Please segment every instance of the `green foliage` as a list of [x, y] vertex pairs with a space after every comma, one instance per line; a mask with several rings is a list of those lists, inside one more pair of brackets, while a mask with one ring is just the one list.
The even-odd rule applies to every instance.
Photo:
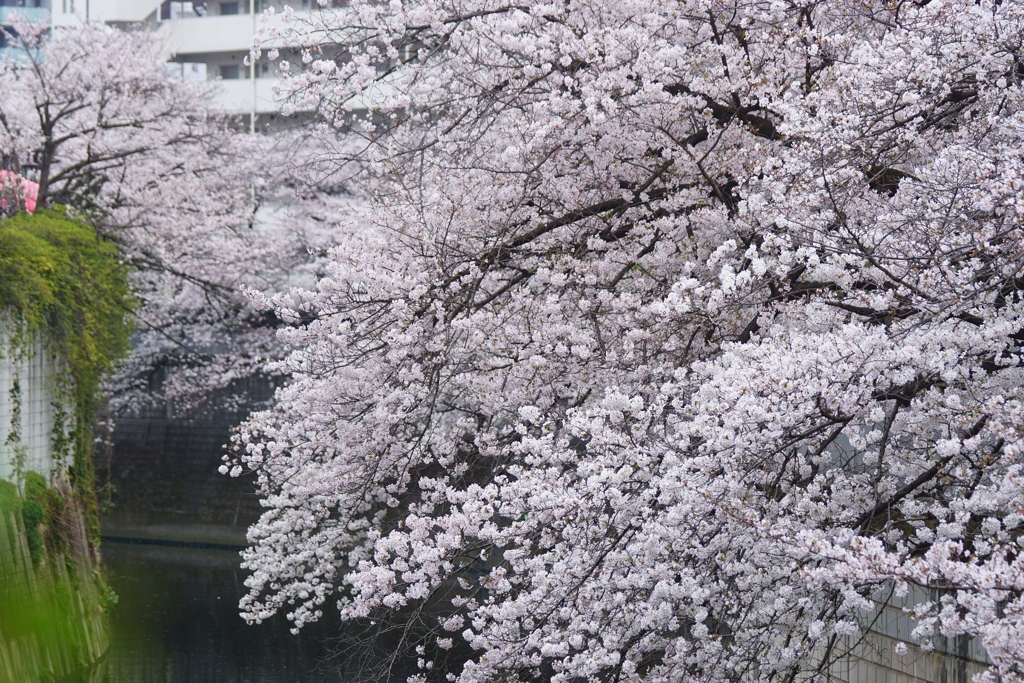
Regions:
[[104, 611], [107, 612], [118, 603], [119, 597], [112, 587], [108, 584], [102, 574], [97, 573], [97, 584], [99, 595], [99, 602]]
[[11, 405], [10, 429], [4, 444], [5, 448], [12, 454], [12, 461], [14, 465], [15, 481], [19, 487], [23, 482], [27, 451], [21, 439], [21, 422], [22, 400], [20, 383], [16, 378], [12, 385], [9, 396]]
[[66, 556], [68, 549], [67, 532], [65, 521], [66, 502], [56, 490], [48, 486], [44, 478], [36, 472], [28, 471], [25, 476], [24, 497], [22, 512], [30, 552], [33, 563], [37, 564], [48, 547], [54, 557]]
[[26, 535], [31, 558], [34, 564], [38, 564], [43, 555], [44, 549], [43, 531], [39, 528], [44, 524], [45, 514], [43, 507], [36, 500], [26, 500], [23, 505], [22, 513], [26, 529]]
[[[0, 310], [5, 317], [10, 353], [24, 353], [37, 338], [59, 360], [60, 371], [56, 381], [59, 400], [52, 442], [56, 455], [61, 456], [73, 449], [75, 459], [70, 472], [72, 485], [83, 504], [91, 539], [98, 544], [99, 528], [95, 510], [94, 477], [91, 458], [100, 377], [128, 350], [132, 331], [128, 319], [134, 301], [128, 285], [128, 270], [115, 244], [101, 238], [90, 226], [71, 219], [59, 211], [40, 211], [33, 215], [22, 213], [0, 221]], [[39, 499], [29, 512], [30, 516], [46, 515], [48, 503]]]
[[0, 479], [0, 521], [6, 521], [8, 515], [20, 513], [22, 506], [22, 500], [18, 493], [17, 487], [13, 483]]
[[57, 677], [48, 667], [63, 657], [71, 671], [88, 671], [91, 658], [83, 616], [95, 607], [92, 601], [81, 602], [81, 596], [74, 585], [65, 577], [37, 581], [36, 589], [31, 592], [12, 590], [0, 586], [0, 633], [7, 642], [21, 641], [22, 650], [34, 651], [38, 656], [14, 662], [0, 662], [0, 675], [14, 673], [18, 682], [35, 683], [58, 680], [80, 680], [75, 677]]
[[[51, 488], [40, 474], [30, 471], [25, 474], [21, 496], [15, 483], [0, 480], [0, 644], [0, 679], [30, 683], [85, 680], [102, 648], [102, 618], [118, 599], [97, 570], [90, 571], [68, 540], [73, 531], [74, 509], [57, 488]], [[21, 512], [21, 520], [10, 514]], [[48, 668], [57, 665], [57, 672]]]
[[[74, 511], [58, 490], [49, 486], [41, 475], [30, 471], [25, 474], [22, 496], [14, 483], [0, 480], [0, 546], [0, 575], [0, 679], [31, 683], [84, 680], [97, 656], [97, 615], [104, 615], [118, 599], [98, 571], [81, 571], [86, 568], [69, 541]], [[56, 664], [65, 674], [58, 675], [48, 667]], [[10, 514], [20, 512], [22, 524]], [[22, 656], [10, 658], [11, 651]]]
[[116, 245], [99, 237], [92, 228], [53, 211], [41, 211], [33, 215], [22, 213], [0, 222], [0, 309], [6, 309], [13, 318], [16, 335], [23, 341], [29, 335], [40, 332], [52, 351], [68, 364], [70, 377], [76, 385], [75, 392], [82, 396], [94, 396], [101, 376], [129, 347], [131, 330], [126, 318], [132, 303], [127, 276], [127, 267], [121, 258]]
[[[15, 482], [0, 481], [0, 515], [6, 532], [0, 540], [24, 533], [24, 545], [13, 542], [8, 560], [27, 544], [29, 569], [36, 576], [31, 586], [0, 581], [0, 642], [26, 636], [43, 651], [69, 657], [72, 668], [83, 668], [90, 660], [86, 618], [115, 599], [98, 574], [87, 569], [74, 538], [79, 513], [84, 517], [93, 545], [99, 542], [92, 464], [93, 438], [100, 378], [128, 350], [131, 331], [128, 318], [133, 302], [128, 285], [128, 271], [115, 245], [99, 237], [93, 229], [60, 213], [44, 211], [0, 220], [0, 318], [4, 333], [0, 354], [30, 354], [36, 341], [57, 360], [54, 387], [56, 391], [51, 448], [59, 460], [74, 453], [70, 473], [71, 492], [50, 487], [44, 477], [17, 464], [22, 444], [21, 386], [16, 380], [10, 396], [14, 408], [8, 437], [3, 446], [16, 456]], [[28, 680], [50, 680], [43, 670], [32, 672]], [[11, 577], [17, 574], [13, 565], [1, 568]], [[10, 525], [12, 515], [23, 524]], [[56, 661], [49, 654], [39, 661]]]

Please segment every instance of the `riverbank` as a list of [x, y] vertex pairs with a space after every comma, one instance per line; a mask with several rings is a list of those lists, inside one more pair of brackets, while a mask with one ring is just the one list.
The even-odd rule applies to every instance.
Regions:
[[68, 519], [76, 533], [61, 552], [45, 545], [38, 546], [19, 511], [8, 511], [0, 516], [0, 680], [21, 683], [99, 683], [106, 678], [105, 661], [109, 645], [106, 616], [110, 594], [86, 551], [84, 525], [72, 506]]
[[125, 544], [156, 545], [216, 549], [237, 551], [247, 546], [245, 530], [226, 526], [208, 525], [153, 524], [155, 525], [127, 524], [116, 521], [104, 520], [101, 527], [102, 539], [105, 547], [111, 544]]

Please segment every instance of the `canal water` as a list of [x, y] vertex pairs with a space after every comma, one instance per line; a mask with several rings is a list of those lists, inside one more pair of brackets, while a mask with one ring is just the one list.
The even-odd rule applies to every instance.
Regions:
[[[103, 547], [103, 563], [107, 580], [119, 597], [111, 612], [111, 645], [107, 658], [108, 683], [331, 683], [351, 679], [345, 670], [345, 656], [337, 654], [344, 646], [341, 627], [336, 617], [306, 628], [297, 636], [291, 634], [284, 617], [251, 627], [239, 617], [237, 602], [245, 592], [245, 572], [239, 568], [240, 557], [235, 551], [106, 542]], [[325, 615], [335, 611], [325, 608]]]
[[[220, 475], [218, 469], [232, 430], [245, 416], [245, 411], [217, 407], [221, 403], [212, 399], [210, 408], [190, 417], [175, 417], [168, 411], [154, 410], [118, 419], [111, 450], [97, 460], [97, 472], [107, 494], [101, 519], [103, 572], [119, 599], [111, 609], [111, 646], [105, 662], [108, 683], [400, 683], [415, 671], [415, 661], [393, 661], [398, 648], [368, 623], [342, 625], [333, 602], [323, 605], [324, 619], [293, 635], [283, 614], [254, 627], [241, 620], [237, 604], [246, 591], [239, 553], [210, 546], [245, 544], [245, 531], [263, 511], [251, 480]], [[254, 384], [246, 390], [260, 400], [270, 398], [274, 386]], [[381, 661], [388, 663], [387, 674], [381, 673]]]

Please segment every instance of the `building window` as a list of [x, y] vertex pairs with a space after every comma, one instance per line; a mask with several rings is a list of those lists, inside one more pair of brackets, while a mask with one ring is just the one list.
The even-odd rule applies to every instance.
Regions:
[[18, 35], [16, 30], [10, 26], [2, 26], [0, 29], [0, 48], [4, 48], [17, 45], [17, 41]]
[[240, 79], [240, 70], [238, 65], [220, 65], [219, 69], [221, 78], [226, 80]]
[[235, 15], [239, 14], [239, 4], [236, 0], [236, 2], [221, 2], [219, 7], [221, 15]]
[[173, 61], [166, 64], [164, 70], [170, 76], [187, 81], [202, 82], [207, 80], [207, 66], [205, 63], [175, 62]]

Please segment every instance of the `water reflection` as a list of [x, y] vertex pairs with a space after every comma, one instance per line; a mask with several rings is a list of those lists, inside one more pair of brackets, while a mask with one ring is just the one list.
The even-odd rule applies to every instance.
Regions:
[[332, 647], [329, 637], [340, 632], [337, 622], [313, 624], [296, 637], [290, 634], [283, 618], [256, 626], [247, 626], [238, 615], [237, 602], [245, 592], [238, 554], [232, 551], [106, 543], [104, 547], [104, 569], [109, 582], [120, 598], [112, 613], [112, 643], [107, 662], [110, 683], [329, 683], [343, 680], [336, 660], [328, 661]]

